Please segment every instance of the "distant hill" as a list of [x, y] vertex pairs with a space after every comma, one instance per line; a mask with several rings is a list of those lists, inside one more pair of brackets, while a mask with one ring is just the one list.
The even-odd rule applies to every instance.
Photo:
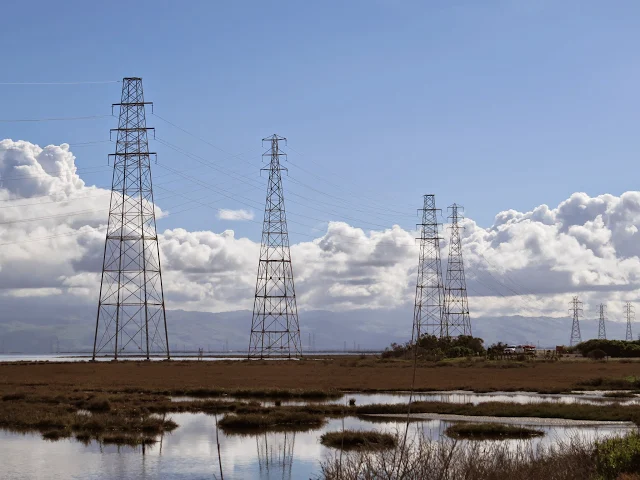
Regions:
[[[3, 302], [0, 320], [0, 352], [47, 353], [53, 352], [58, 348], [62, 351], [88, 351], [92, 348], [95, 323], [96, 307], [88, 305], [67, 305], [62, 297], [52, 304], [50, 297], [45, 300], [31, 299], [26, 306], [24, 299], [7, 300]], [[411, 336], [412, 312], [409, 308], [388, 310], [356, 310], [347, 312], [301, 311], [299, 315], [303, 350], [309, 350], [309, 333], [316, 349], [342, 350], [346, 344], [346, 349], [380, 350], [395, 342], [406, 342]], [[247, 347], [251, 318], [251, 311], [239, 311], [216, 313], [174, 310], [167, 312], [171, 350], [195, 350], [200, 347], [206, 350], [221, 351], [227, 344], [230, 350], [244, 352]], [[499, 341], [516, 344], [529, 343], [546, 347], [569, 343], [571, 319], [564, 318], [508, 316], [471, 318], [474, 335], [484, 339], [486, 345]], [[581, 320], [582, 336], [584, 340], [597, 336], [597, 319]], [[607, 326], [608, 338], [624, 339], [625, 324], [608, 321]], [[640, 325], [635, 331], [640, 334]]]

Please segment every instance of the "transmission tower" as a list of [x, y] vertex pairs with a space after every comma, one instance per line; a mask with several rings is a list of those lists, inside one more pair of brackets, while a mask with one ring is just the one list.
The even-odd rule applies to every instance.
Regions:
[[455, 337], [461, 335], [472, 336], [463, 261], [459, 221], [463, 217], [458, 214], [458, 210], [464, 208], [454, 203], [449, 207], [451, 224], [450, 228], [451, 232], [446, 278], [445, 297], [445, 312], [444, 316], [445, 320], [443, 328], [443, 335], [447, 337]]
[[422, 223], [418, 225], [420, 229], [420, 244], [418, 270], [416, 288], [412, 340], [417, 342], [422, 335], [426, 334], [440, 337], [444, 336], [443, 325], [442, 305], [444, 300], [444, 291], [441, 268], [439, 227], [437, 217], [439, 210], [435, 208], [435, 195], [424, 195], [422, 211]]
[[625, 317], [627, 321], [626, 330], [626, 336], [625, 341], [633, 341], [632, 330], [631, 324], [635, 317], [635, 310], [633, 305], [629, 302], [626, 302], [624, 309]]
[[571, 337], [570, 340], [570, 347], [577, 344], [582, 342], [581, 337], [579, 321], [580, 317], [582, 316], [583, 310], [582, 306], [583, 302], [579, 301], [578, 296], [574, 296], [570, 303], [571, 307], [570, 310], [573, 316]]
[[274, 134], [262, 140], [270, 143], [270, 148], [262, 157], [269, 157], [269, 174], [259, 263], [258, 269], [248, 357], [278, 356], [297, 357], [302, 355], [298, 317], [285, 210], [281, 171], [287, 169], [280, 166], [280, 157], [287, 157], [279, 148], [279, 142], [287, 140]]
[[146, 127], [145, 106], [152, 103], [144, 101], [141, 78], [123, 78], [121, 102], [112, 106], [120, 109], [118, 128], [110, 130], [117, 133], [117, 141], [113, 161], [112, 187], [94, 342], [93, 358], [100, 354], [118, 356], [127, 354], [144, 355], [148, 359], [151, 353], [160, 353], [170, 358], [162, 280], [150, 167], [150, 156], [147, 132], [154, 129]]
[[599, 307], [599, 320], [598, 339], [602, 339], [606, 340], [606, 330], [605, 325], [606, 309], [606, 305], [604, 304], [600, 304]]

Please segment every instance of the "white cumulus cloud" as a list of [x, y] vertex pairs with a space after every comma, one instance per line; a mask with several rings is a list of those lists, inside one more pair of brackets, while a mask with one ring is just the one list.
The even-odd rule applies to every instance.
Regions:
[[254, 212], [243, 209], [234, 210], [230, 209], [218, 209], [218, 218], [224, 220], [240, 221], [247, 220], [254, 220]]

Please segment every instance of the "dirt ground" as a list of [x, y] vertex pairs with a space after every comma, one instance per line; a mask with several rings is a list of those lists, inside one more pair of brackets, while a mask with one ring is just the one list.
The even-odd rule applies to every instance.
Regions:
[[[120, 390], [133, 387], [148, 390], [162, 390], [186, 388], [274, 388], [362, 390], [399, 390], [411, 388], [412, 362], [407, 360], [384, 361], [372, 358], [336, 357], [328, 359], [308, 359], [300, 361], [205, 361], [69, 363], [0, 363], [0, 394], [25, 388], [57, 390], [67, 388]], [[554, 391], [569, 390], [583, 381], [598, 378], [616, 379], [631, 376], [640, 376], [640, 363], [577, 361], [562, 361], [553, 363], [537, 362], [519, 364], [485, 361], [481, 362], [461, 362], [448, 367], [431, 363], [419, 364], [416, 373], [416, 390], [446, 390], [459, 389], [480, 391], [503, 390]]]

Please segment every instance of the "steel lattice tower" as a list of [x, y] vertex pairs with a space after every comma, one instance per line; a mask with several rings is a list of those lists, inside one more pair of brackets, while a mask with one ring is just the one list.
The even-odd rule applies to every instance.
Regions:
[[626, 302], [624, 309], [625, 317], [627, 322], [626, 329], [626, 334], [625, 341], [633, 341], [631, 322], [635, 319], [635, 315], [634, 306], [630, 302]]
[[444, 318], [443, 335], [447, 337], [456, 337], [461, 335], [472, 336], [471, 328], [466, 285], [462, 253], [462, 244], [460, 236], [460, 231], [459, 220], [464, 218], [458, 214], [458, 210], [464, 208], [454, 203], [449, 207], [451, 224], [450, 228], [451, 232], [446, 278], [445, 297], [445, 309]]
[[111, 197], [103, 261], [102, 276], [94, 341], [93, 358], [100, 354], [113, 355], [115, 359], [124, 354], [144, 355], [148, 359], [152, 352], [170, 357], [153, 195], [150, 165], [150, 156], [147, 132], [154, 129], [146, 127], [145, 106], [152, 103], [144, 101], [142, 78], [123, 78], [121, 102], [113, 105], [120, 108], [118, 128], [111, 130], [117, 132], [116, 154], [109, 154], [114, 159]]
[[287, 140], [274, 134], [262, 140], [270, 143], [270, 148], [263, 156], [269, 158], [269, 174], [260, 255], [258, 269], [248, 357], [278, 356], [297, 357], [302, 355], [297, 308], [285, 210], [281, 171], [287, 169], [280, 166], [280, 157], [287, 157], [279, 148], [279, 141]]
[[442, 307], [444, 299], [444, 291], [441, 268], [439, 226], [437, 219], [437, 214], [439, 210], [435, 208], [435, 195], [424, 195], [423, 208], [418, 210], [422, 212], [422, 223], [417, 225], [420, 229], [420, 247], [415, 299], [412, 340], [417, 342], [422, 335], [426, 334], [443, 337], [443, 322]]
[[606, 329], [605, 325], [606, 309], [606, 305], [604, 304], [600, 304], [599, 307], [599, 320], [598, 339], [605, 339], [606, 341]]
[[570, 303], [571, 307], [570, 310], [573, 316], [571, 336], [570, 339], [570, 346], [573, 346], [577, 344], [582, 342], [579, 321], [583, 311], [582, 304], [584, 303], [579, 300], [578, 296], [574, 296]]

